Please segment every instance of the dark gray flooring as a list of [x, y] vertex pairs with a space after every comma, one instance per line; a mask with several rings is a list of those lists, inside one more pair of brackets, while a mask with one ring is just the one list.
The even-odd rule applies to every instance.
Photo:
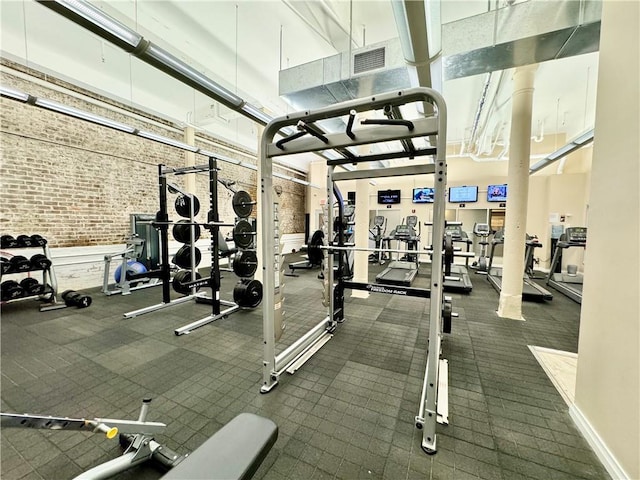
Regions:
[[[498, 296], [482, 275], [472, 275], [472, 294], [452, 294], [455, 309], [460, 315], [443, 345], [444, 356], [449, 359], [450, 425], [438, 427], [438, 453], [429, 457], [420, 448], [421, 432], [414, 428], [426, 355], [428, 328], [428, 300], [374, 295], [367, 299], [347, 299], [347, 319], [332, 340], [293, 376], [286, 375], [272, 392], [261, 396], [262, 326], [260, 309], [240, 312], [181, 337], [174, 336], [173, 329], [208, 315], [210, 307], [189, 302], [132, 319], [123, 319], [122, 313], [160, 302], [160, 288], [146, 289], [125, 297], [92, 293], [94, 303], [89, 309], [67, 309], [41, 314], [31, 300], [9, 304], [2, 307], [2, 411], [76, 417], [104, 417], [136, 419], [142, 397], [154, 398], [148, 420], [166, 422], [168, 429], [156, 438], [181, 454], [193, 450], [233, 417], [244, 410], [272, 418], [279, 426], [279, 439], [256, 475], [258, 479], [308, 479], [312, 478], [369, 479], [605, 479], [610, 478], [570, 420], [568, 408], [528, 349], [529, 344], [577, 352], [579, 306], [555, 291], [553, 301], [544, 304], [524, 303], [525, 322], [499, 319], [495, 313]], [[120, 453], [118, 442], [87, 433], [4, 428], [1, 433], [2, 459], [0, 475], [3, 479], [67, 479]], [[321, 284], [315, 271], [298, 271], [300, 278], [286, 278], [287, 343], [322, 319]], [[159, 478], [160, 473], [148, 465], [122, 474], [118, 478]], [[230, 299], [235, 279], [228, 272], [223, 282], [223, 298]], [[422, 272], [413, 286], [426, 285], [427, 279]], [[381, 267], [371, 267], [374, 275]]]

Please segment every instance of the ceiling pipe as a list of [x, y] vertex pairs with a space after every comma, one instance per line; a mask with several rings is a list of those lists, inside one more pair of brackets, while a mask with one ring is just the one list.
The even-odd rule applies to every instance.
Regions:
[[[182, 60], [146, 39], [137, 32], [109, 16], [101, 10], [83, 0], [35, 0], [41, 5], [57, 13], [119, 47], [134, 56], [233, 110], [238, 112], [253, 121], [262, 125], [267, 125], [273, 118], [206, 76]], [[349, 152], [339, 151], [345, 158], [349, 158]], [[292, 134], [293, 130], [283, 131], [283, 135]]]

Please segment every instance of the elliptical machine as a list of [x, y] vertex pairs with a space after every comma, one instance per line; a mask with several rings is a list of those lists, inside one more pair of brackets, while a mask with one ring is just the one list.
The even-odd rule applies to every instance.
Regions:
[[489, 225], [485, 223], [474, 223], [473, 232], [475, 236], [480, 238], [479, 243], [481, 250], [477, 261], [473, 262], [470, 268], [475, 270], [477, 274], [481, 274], [486, 275], [488, 272], [488, 266], [487, 247], [489, 243], [488, 238], [491, 231]]
[[[390, 241], [385, 239], [387, 220], [383, 215], [376, 215], [374, 218], [374, 224], [372, 229], [369, 229], [370, 234], [376, 249], [383, 249], [385, 244]], [[377, 251], [379, 252], [370, 254], [368, 258], [369, 263], [378, 263], [383, 266], [388, 257], [383, 251]]]

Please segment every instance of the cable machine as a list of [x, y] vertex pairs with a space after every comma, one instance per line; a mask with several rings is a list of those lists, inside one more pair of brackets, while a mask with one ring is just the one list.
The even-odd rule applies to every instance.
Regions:
[[[434, 210], [434, 238], [444, 239], [446, 175], [446, 108], [444, 100], [439, 93], [427, 88], [416, 88], [337, 104], [314, 111], [302, 111], [272, 120], [265, 129], [261, 141], [260, 188], [262, 211], [261, 228], [268, 232], [274, 223], [273, 205], [272, 162], [278, 156], [329, 150], [337, 159], [327, 161], [326, 205], [342, 204], [337, 197], [335, 181], [427, 174], [434, 174], [435, 195]], [[262, 242], [264, 297], [263, 319], [264, 347], [262, 394], [275, 388], [283, 372], [293, 373], [330, 338], [347, 318], [343, 301], [345, 289], [356, 289], [377, 293], [430, 298], [429, 348], [427, 354], [422, 392], [415, 422], [416, 427], [423, 430], [422, 449], [429, 454], [436, 452], [436, 421], [447, 422], [446, 395], [447, 361], [441, 358], [441, 335], [451, 330], [451, 299], [443, 295], [443, 241], [434, 243], [431, 284], [429, 289], [355, 282], [335, 274], [333, 266], [335, 252], [359, 250], [377, 252], [383, 249], [345, 246], [343, 236], [323, 247], [327, 251], [324, 277], [324, 303], [327, 309], [327, 316], [276, 356], [275, 322], [283, 310], [283, 303], [276, 295], [278, 258], [274, 258], [274, 239], [265, 234]], [[335, 168], [341, 165], [420, 156], [432, 156], [433, 163], [411, 163], [407, 166], [336, 172]], [[400, 113], [400, 106], [415, 104], [420, 112], [424, 102], [434, 104], [435, 114], [406, 121]], [[402, 150], [375, 154], [359, 154], [351, 147], [388, 143], [401, 146]], [[317, 122], [328, 119], [341, 120], [347, 124], [343, 132], [325, 133]], [[283, 127], [297, 128], [296, 134], [274, 141], [274, 137]], [[374, 117], [359, 121], [361, 128], [353, 129], [357, 113], [372, 112]], [[327, 225], [333, 225], [333, 208], [327, 208]], [[423, 254], [416, 250], [392, 250], [397, 253]]]

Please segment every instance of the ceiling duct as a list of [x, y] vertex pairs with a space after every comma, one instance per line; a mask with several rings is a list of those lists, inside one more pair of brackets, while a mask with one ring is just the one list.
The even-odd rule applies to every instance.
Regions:
[[[318, 108], [339, 102], [411, 87], [413, 82], [438, 88], [434, 82], [433, 65], [442, 62], [442, 79], [447, 80], [503, 70], [597, 51], [599, 47], [601, 0], [551, 0], [542, 2], [532, 1], [520, 3], [442, 25], [441, 56], [437, 57], [437, 40], [433, 37], [437, 29], [428, 27], [426, 16], [437, 3], [395, 0], [392, 4], [405, 17], [397, 19], [399, 38], [393, 39], [339, 54], [280, 71], [279, 94], [297, 109]], [[359, 73], [352, 71], [356, 56], [384, 48], [384, 66]], [[408, 9], [420, 7], [421, 12], [414, 13]], [[426, 43], [418, 44], [419, 38], [428, 38]], [[420, 32], [418, 23], [423, 23], [424, 29]]]

